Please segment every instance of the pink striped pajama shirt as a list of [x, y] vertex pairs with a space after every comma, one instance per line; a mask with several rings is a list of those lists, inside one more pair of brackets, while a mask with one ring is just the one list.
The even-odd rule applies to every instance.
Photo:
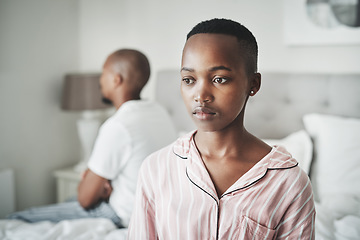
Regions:
[[314, 239], [314, 233], [315, 211], [311, 184], [307, 175], [298, 167], [296, 162], [283, 147], [273, 147], [270, 153], [261, 160], [231, 186], [222, 196], [218, 197], [214, 186], [197, 150], [192, 133], [178, 139], [175, 143], [152, 154], [143, 163], [139, 175], [135, 207], [129, 228], [128, 239], [184, 239], [188, 240], [195, 239], [289, 239]]

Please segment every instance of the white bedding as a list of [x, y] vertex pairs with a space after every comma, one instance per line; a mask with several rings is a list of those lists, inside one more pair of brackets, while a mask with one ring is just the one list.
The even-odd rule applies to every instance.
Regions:
[[3, 240], [70, 240], [119, 240], [126, 239], [127, 229], [117, 229], [111, 221], [107, 219], [78, 219], [74, 220], [62, 221], [58, 223], [54, 223], [47, 221], [40, 222], [32, 224], [17, 220], [0, 220], [0, 239]]
[[360, 119], [356, 118], [347, 118], [338, 116], [312, 113], [304, 116], [304, 122], [305, 128], [313, 139], [314, 143], [315, 158], [310, 175], [316, 201], [316, 210], [317, 214], [316, 221], [316, 239], [337, 239], [341, 240], [360, 239], [360, 134]]
[[332, 199], [324, 203], [320, 203], [316, 202], [316, 225], [315, 238], [318, 240], [360, 240], [360, 215], [359, 208], [360, 204], [359, 200], [352, 199], [344, 196], [339, 196], [333, 196]]

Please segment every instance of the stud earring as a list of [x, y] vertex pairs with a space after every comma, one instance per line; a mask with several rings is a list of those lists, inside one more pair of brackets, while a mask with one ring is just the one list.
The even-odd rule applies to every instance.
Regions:
[[254, 95], [254, 91], [252, 89], [250, 92], [250, 95]]

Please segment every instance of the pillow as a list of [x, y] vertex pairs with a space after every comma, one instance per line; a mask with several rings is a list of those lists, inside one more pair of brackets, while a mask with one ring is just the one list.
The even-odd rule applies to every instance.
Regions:
[[295, 132], [282, 139], [263, 139], [263, 141], [270, 145], [280, 145], [286, 148], [297, 161], [298, 162], [300, 167], [308, 174], [309, 174], [311, 162], [312, 160], [313, 151], [313, 147], [312, 142], [310, 137], [305, 130], [302, 130]]
[[314, 141], [314, 145], [316, 157], [316, 168], [311, 173], [311, 177], [316, 183], [316, 190], [320, 201], [324, 200], [327, 196], [331, 197], [334, 194], [350, 194], [351, 196], [360, 197], [360, 119], [352, 118], [345, 118], [337, 116], [318, 114], [308, 114], [303, 117], [303, 121], [306, 129]]

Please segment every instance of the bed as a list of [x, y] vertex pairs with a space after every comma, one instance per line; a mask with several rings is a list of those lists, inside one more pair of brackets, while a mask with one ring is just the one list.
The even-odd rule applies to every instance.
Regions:
[[[245, 125], [249, 131], [270, 144], [280, 144], [285, 146], [299, 162], [299, 164], [309, 175], [313, 186], [317, 212], [315, 234], [317, 239], [360, 239], [360, 74], [317, 74], [264, 72], [262, 76], [262, 84], [261, 89], [255, 97], [250, 98], [245, 115]], [[83, 220], [64, 221], [59, 223], [42, 222], [35, 224], [29, 224], [19, 221], [0, 220], [0, 239], [126, 239], [126, 229], [117, 229], [108, 219], [87, 219]], [[162, 70], [156, 74], [155, 97], [169, 112], [180, 135], [195, 128], [183, 105], [179, 89], [180, 77], [179, 70]]]

